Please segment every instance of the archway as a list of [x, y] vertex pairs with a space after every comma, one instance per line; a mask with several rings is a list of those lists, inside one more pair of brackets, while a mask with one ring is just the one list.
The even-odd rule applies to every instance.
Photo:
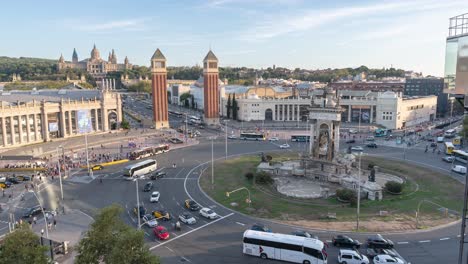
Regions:
[[108, 114], [108, 122], [109, 128], [110, 130], [114, 130], [118, 129], [118, 125], [117, 114], [115, 111], [110, 111]]
[[269, 108], [265, 110], [265, 120], [268, 121], [272, 121], [273, 119], [273, 113], [272, 109]]

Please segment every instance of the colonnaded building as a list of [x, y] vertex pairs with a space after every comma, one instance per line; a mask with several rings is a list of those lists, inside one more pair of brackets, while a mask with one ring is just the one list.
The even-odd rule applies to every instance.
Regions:
[[[12, 147], [34, 143], [49, 141], [56, 138], [64, 138], [81, 135], [79, 129], [79, 122], [83, 122], [82, 118], [87, 118], [86, 122], [88, 122], [92, 133], [107, 131], [117, 128], [122, 119], [122, 105], [121, 96], [117, 93], [106, 90], [61, 89], [59, 90], [7, 91], [0, 92], [0, 147]], [[84, 113], [88, 117], [83, 117], [79, 113]]]
[[128, 69], [132, 69], [133, 65], [129, 63], [128, 57], [125, 57], [123, 65], [118, 63], [116, 54], [114, 50], [109, 54], [107, 62], [101, 58], [99, 50], [98, 50], [95, 44], [91, 52], [91, 57], [83, 60], [79, 62], [78, 55], [75, 48], [72, 57], [72, 61], [65, 61], [63, 55], [60, 56], [57, 66], [59, 71], [66, 69], [80, 69], [85, 70], [89, 73], [95, 77], [100, 78], [104, 77], [109, 72], [122, 71]]

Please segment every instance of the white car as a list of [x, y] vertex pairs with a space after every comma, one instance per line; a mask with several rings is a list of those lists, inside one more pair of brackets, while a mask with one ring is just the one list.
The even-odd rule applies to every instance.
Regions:
[[281, 149], [285, 149], [290, 148], [290, 145], [288, 144], [283, 144], [279, 146], [280, 148]]
[[153, 191], [150, 198], [150, 202], [159, 202], [160, 194], [158, 191], [154, 191], [154, 193]]
[[452, 167], [452, 169], [453, 171], [461, 174], [465, 174], [467, 172], [467, 168], [461, 165], [456, 165]]
[[347, 249], [341, 249], [338, 256], [338, 262], [340, 263], [353, 264], [369, 264], [369, 259], [365, 256], [363, 255], [359, 252], [355, 250]]
[[179, 220], [184, 223], [190, 225], [194, 224], [196, 223], [196, 219], [190, 214], [188, 213], [184, 213], [180, 215], [179, 216]]
[[397, 257], [393, 257], [389, 255], [378, 255], [374, 257], [373, 262], [375, 264], [384, 264], [389, 263], [400, 264], [404, 264], [405, 262], [399, 258]]
[[148, 214], [144, 215], [142, 219], [144, 224], [145, 224], [150, 227], [154, 227], [158, 225], [157, 219], [151, 214]]
[[443, 143], [444, 141], [444, 137], [437, 137], [437, 141], [436, 139], [437, 143]]
[[354, 129], [349, 129], [349, 133], [352, 134], [356, 134], [358, 131]]
[[279, 141], [279, 138], [277, 137], [271, 137], [270, 136], [269, 141], [273, 142], [274, 141]]
[[228, 138], [229, 139], [237, 139], [237, 136], [233, 135], [229, 135]]
[[360, 152], [364, 151], [363, 147], [359, 146], [353, 146], [352, 148], [351, 146], [351, 151], [358, 151]]
[[4, 176], [0, 176], [0, 182], [5, 182], [6, 181], [6, 177]]
[[199, 212], [201, 216], [202, 216], [209, 219], [215, 219], [219, 217], [214, 211], [209, 208], [202, 208]]

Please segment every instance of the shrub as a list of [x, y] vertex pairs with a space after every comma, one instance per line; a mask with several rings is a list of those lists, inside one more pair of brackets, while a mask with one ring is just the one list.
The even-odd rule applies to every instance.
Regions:
[[129, 129], [130, 127], [130, 125], [128, 121], [124, 120], [121, 122], [121, 128], [125, 129]]
[[391, 193], [399, 194], [400, 193], [403, 191], [403, 184], [395, 181], [387, 181], [385, 185], [385, 189]]
[[254, 176], [255, 175], [251, 172], [247, 172], [246, 174], [245, 172], [245, 178], [246, 176], [247, 180], [252, 180]]
[[338, 189], [336, 192], [337, 197], [341, 200], [344, 201], [348, 201], [352, 202], [352, 201], [357, 199], [356, 196], [356, 192], [352, 191], [354, 190], [346, 189]]
[[255, 182], [259, 184], [270, 184], [274, 181], [270, 174], [267, 173], [262, 171], [257, 173], [255, 178]]

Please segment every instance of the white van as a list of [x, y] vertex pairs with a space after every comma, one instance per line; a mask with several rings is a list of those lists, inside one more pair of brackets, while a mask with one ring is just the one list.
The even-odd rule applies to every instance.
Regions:
[[444, 141], [444, 137], [437, 137], [437, 143], [443, 143]]

